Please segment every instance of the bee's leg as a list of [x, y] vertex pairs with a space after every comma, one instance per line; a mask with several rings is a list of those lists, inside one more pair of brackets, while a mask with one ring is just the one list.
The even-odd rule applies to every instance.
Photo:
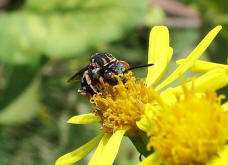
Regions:
[[96, 89], [92, 84], [92, 81], [89, 75], [88, 71], [85, 71], [84, 76], [85, 74], [86, 81], [87, 83], [94, 92], [94, 93], [98, 93]]
[[105, 86], [104, 79], [101, 75], [99, 78], [99, 81], [102, 87], [105, 89]]
[[93, 96], [92, 95], [86, 91], [86, 87], [82, 87], [78, 89], [77, 92], [79, 95], [85, 97], [89, 99]]

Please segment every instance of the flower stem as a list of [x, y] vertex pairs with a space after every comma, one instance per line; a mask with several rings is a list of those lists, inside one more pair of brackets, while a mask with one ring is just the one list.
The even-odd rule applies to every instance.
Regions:
[[147, 149], [148, 140], [149, 140], [144, 132], [138, 130], [136, 135], [134, 136], [128, 136], [129, 138], [132, 142], [136, 148], [139, 153], [146, 157], [147, 156], [154, 152], [152, 148], [149, 152]]

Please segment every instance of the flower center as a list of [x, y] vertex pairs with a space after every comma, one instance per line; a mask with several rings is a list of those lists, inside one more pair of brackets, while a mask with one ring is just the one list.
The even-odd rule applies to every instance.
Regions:
[[178, 95], [176, 104], [171, 106], [165, 105], [161, 105], [161, 110], [153, 120], [154, 128], [147, 133], [151, 135], [149, 145], [148, 143], [148, 148], [152, 147], [162, 156], [163, 160], [169, 164], [179, 165], [192, 164], [205, 164], [212, 156], [216, 156], [219, 150], [220, 150], [225, 146], [228, 135], [228, 114], [224, 112], [221, 107], [221, 102], [222, 97], [217, 97], [215, 92], [208, 91], [203, 95], [201, 95], [194, 93], [193, 89], [190, 91], [186, 89], [183, 84], [184, 98]]
[[128, 129], [129, 134], [135, 130], [136, 126], [136, 121], [140, 120], [141, 115], [144, 113], [145, 105], [152, 102], [153, 98], [150, 91], [153, 88], [147, 88], [144, 80], [136, 81], [135, 77], [132, 76], [132, 72], [130, 72], [124, 75], [125, 83], [122, 81], [123, 75], [115, 76], [118, 81], [118, 85], [112, 86], [106, 83], [106, 90], [101, 93], [95, 94], [90, 101], [96, 105], [92, 108], [94, 112], [101, 117], [102, 128], [105, 132], [112, 133], [117, 130], [124, 129]]

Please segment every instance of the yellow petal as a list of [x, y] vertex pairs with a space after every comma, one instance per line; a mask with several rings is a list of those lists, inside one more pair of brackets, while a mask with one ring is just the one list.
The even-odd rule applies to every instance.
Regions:
[[91, 124], [100, 122], [101, 118], [100, 120], [100, 117], [95, 115], [96, 114], [90, 113], [88, 114], [78, 115], [70, 118], [67, 122], [67, 123], [76, 124]]
[[[227, 72], [228, 70], [228, 65], [221, 64], [210, 62], [198, 60], [199, 61], [196, 61], [192, 67], [189, 69], [191, 69], [193, 73], [205, 73], [213, 69], [218, 68], [222, 68], [226, 70]], [[185, 62], [185, 59], [182, 59], [175, 62], [178, 64], [181, 64]]]
[[193, 65], [196, 60], [200, 57], [210, 44], [213, 40], [217, 34], [222, 28], [221, 26], [217, 26], [208, 33], [205, 37], [199, 44], [190, 54], [186, 59], [186, 61], [180, 65], [178, 67], [172, 74], [155, 88], [156, 91], [159, 91], [167, 85], [178, 78], [180, 74], [182, 74]]
[[152, 122], [155, 115], [154, 113], [157, 112], [154, 110], [158, 110], [153, 107], [156, 107], [152, 104], [147, 104], [145, 108], [145, 114], [147, 115], [142, 115], [140, 120], [136, 122], [137, 127], [145, 132], [151, 132], [149, 131], [154, 128], [151, 127], [153, 126]]
[[149, 115], [142, 115], [140, 120], [136, 122], [137, 127], [145, 132], [150, 131], [151, 127], [151, 123], [150, 123], [151, 121], [150, 117], [154, 116], [153, 115], [152, 113], [154, 112], [148, 108], [152, 107], [148, 104], [147, 103], [145, 110], [146, 112], [145, 113]]
[[75, 150], [62, 156], [56, 161], [55, 165], [69, 165], [74, 163], [80, 160], [90, 153], [94, 147], [98, 144], [100, 140], [103, 136], [103, 133], [100, 134], [87, 143]]
[[143, 117], [142, 115], [140, 120], [136, 122], [137, 127], [143, 131], [146, 132], [150, 130], [151, 126], [149, 122], [147, 122], [151, 120], [148, 120], [147, 116], [145, 115], [143, 115]]
[[169, 47], [169, 35], [168, 28], [164, 26], [156, 26], [151, 30], [149, 40], [148, 64], [154, 64], [154, 66], [150, 67], [148, 67], [148, 72], [146, 80], [147, 85], [149, 86], [153, 85], [159, 81], [164, 72], [167, 67], [172, 55], [172, 48]]
[[170, 46], [169, 48], [168, 53], [168, 64], [169, 64], [172, 58], [173, 54], [173, 50]]
[[102, 155], [101, 154], [103, 150], [104, 147], [110, 138], [111, 136], [111, 134], [108, 134], [106, 133], [101, 140], [94, 154], [93, 155], [93, 156], [90, 161], [88, 165], [97, 165]]
[[222, 107], [222, 108], [224, 112], [228, 112], [228, 102], [227, 102], [223, 104]]
[[[194, 90], [197, 92], [204, 92], [209, 89], [212, 90], [216, 90], [221, 88], [227, 85], [228, 83], [228, 74], [225, 69], [217, 68], [208, 72], [194, 80], [193, 79], [194, 86]], [[172, 92], [180, 93], [182, 92], [182, 88], [183, 87], [179, 86], [170, 90], [174, 91]], [[191, 88], [192, 86], [192, 81], [186, 84], [188, 88]]]
[[220, 151], [217, 157], [216, 155], [212, 160], [205, 164], [208, 165], [228, 165], [228, 146], [227, 146], [222, 150], [221, 149], [221, 153]]
[[101, 157], [98, 158], [100, 159], [98, 164], [96, 164], [96, 165], [100, 164], [98, 165], [112, 165], [117, 154], [119, 149], [120, 144], [125, 132], [127, 131], [125, 130], [119, 130], [115, 132], [110, 138], [108, 142], [104, 145], [102, 153], [101, 152]]
[[156, 152], [152, 154], [147, 157], [146, 159], [139, 163], [139, 165], [160, 165], [161, 163], [161, 161], [160, 161], [157, 153]]
[[172, 88], [167, 88], [166, 90], [160, 93], [160, 98], [161, 96], [162, 100], [164, 100], [167, 105], [174, 105], [176, 102], [177, 101], [176, 96], [174, 91], [176, 91]]

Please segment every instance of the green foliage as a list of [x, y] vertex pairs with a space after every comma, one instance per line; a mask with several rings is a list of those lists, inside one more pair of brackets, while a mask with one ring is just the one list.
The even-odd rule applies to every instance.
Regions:
[[149, 27], [156, 26], [154, 25], [159, 25], [163, 23], [165, 19], [165, 15], [164, 11], [160, 8], [155, 6], [151, 6], [146, 10], [148, 10], [146, 15], [145, 18], [145, 25]]
[[128, 0], [124, 1], [120, 0], [110, 1], [103, 0], [95, 1], [90, 0], [86, 1], [73, 0], [69, 1], [52, 0], [50, 1], [31, 0], [26, 2], [22, 10], [3, 14], [0, 18], [0, 59], [5, 62], [13, 64], [33, 64], [37, 62], [42, 54], [55, 58], [75, 57], [87, 49], [95, 46], [100, 43], [107, 42], [118, 39], [122, 36], [125, 31], [133, 27], [139, 23], [144, 13], [144, 1], [140, 0]]
[[29, 63], [33, 65], [37, 64], [41, 54], [43, 45], [43, 41], [45, 36], [45, 30], [40, 23], [41, 19], [32, 14], [28, 14], [20, 12], [15, 12], [13, 13], [8, 13], [2, 14], [4, 15], [0, 17], [0, 60], [1, 60], [7, 63], [16, 64], [22, 64]]
[[[40, 83], [40, 77], [36, 77], [23, 91], [23, 92], [18, 95], [15, 99], [3, 108], [0, 112], [0, 124], [9, 125], [22, 123], [26, 122], [36, 115], [40, 105], [39, 89]], [[14, 96], [14, 94], [9, 95], [12, 96]]]
[[30, 67], [26, 66], [16, 66], [12, 67], [7, 67], [9, 68], [4, 70], [7, 71], [7, 75], [5, 78], [6, 84], [1, 92], [0, 116], [0, 124], [2, 125], [6, 125], [22, 123], [26, 122], [36, 115], [39, 107], [40, 101], [40, 90], [39, 88], [41, 80], [41, 76], [37, 75], [39, 71], [38, 72], [39, 68]]

